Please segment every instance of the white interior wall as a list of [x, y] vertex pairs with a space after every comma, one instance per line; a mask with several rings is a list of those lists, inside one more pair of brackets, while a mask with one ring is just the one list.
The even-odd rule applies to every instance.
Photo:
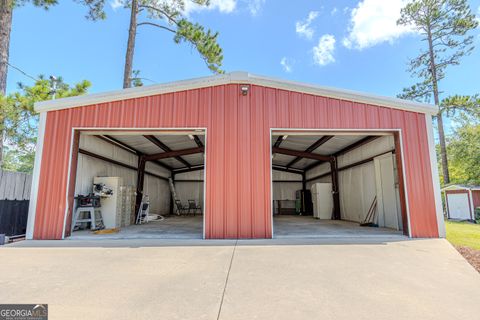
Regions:
[[[295, 200], [295, 191], [302, 189], [302, 175], [298, 174], [274, 170], [272, 171], [273, 183], [273, 200]], [[299, 181], [297, 182], [274, 182], [277, 180], [294, 181]]]
[[[75, 190], [75, 197], [79, 194], [85, 195], [92, 192], [93, 177], [100, 176], [122, 177], [124, 185], [136, 186], [137, 172], [114, 164], [91, 157], [83, 154], [79, 154], [77, 168], [77, 174]], [[87, 135], [81, 135], [79, 144], [80, 148], [111, 159], [136, 167], [138, 160], [137, 156], [119, 147], [113, 145], [93, 136]], [[152, 213], [168, 213], [170, 204], [170, 193], [167, 181], [146, 174], [145, 177], [144, 191], [149, 197]], [[169, 171], [151, 162], [147, 162], [146, 169], [150, 172], [166, 177], [170, 175]]]
[[[372, 203], [376, 194], [376, 186], [374, 161], [345, 170], [339, 171], [339, 181], [340, 207], [342, 219], [356, 222], [360, 222], [364, 220]], [[365, 159], [393, 150], [395, 146], [393, 136], [383, 136], [371, 142], [338, 157], [338, 167], [341, 168]], [[330, 163], [324, 163], [306, 172], [306, 176], [307, 180], [313, 177], [330, 172]], [[312, 183], [323, 182], [331, 182], [331, 178], [329, 174], [328, 176], [308, 182], [306, 187], [310, 190]], [[398, 177], [395, 169], [396, 188], [398, 194]]]
[[[177, 174], [175, 176], [175, 188], [177, 195], [179, 199], [184, 205], [188, 205], [188, 200], [195, 200], [204, 209], [204, 173], [203, 169], [198, 171], [195, 171]], [[191, 180], [187, 181], [182, 182], [182, 180]], [[195, 180], [195, 182], [191, 181]]]

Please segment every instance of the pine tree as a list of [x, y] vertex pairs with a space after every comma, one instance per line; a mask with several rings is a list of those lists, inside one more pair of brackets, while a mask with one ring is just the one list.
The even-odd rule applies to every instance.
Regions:
[[[139, 70], [133, 70], [133, 64], [136, 41], [137, 28], [143, 26], [148, 26], [172, 33], [174, 42], [178, 44], [184, 42], [191, 44], [199, 53], [210, 70], [215, 73], [222, 73], [221, 67], [223, 59], [222, 50], [217, 42], [218, 32], [214, 32], [197, 23], [190, 22], [185, 16], [186, 2], [200, 6], [209, 6], [209, 0], [172, 0], [168, 1], [150, 0], [122, 0], [123, 8], [130, 10], [130, 17], [128, 39], [124, 67], [123, 87], [128, 88], [132, 86], [142, 84], [138, 76]], [[104, 1], [100, 0], [84, 0], [78, 1], [91, 7], [89, 18], [93, 20], [102, 19], [106, 16], [103, 9]]]
[[436, 117], [437, 122], [444, 184], [448, 184], [450, 180], [449, 176], [447, 152], [442, 113], [439, 84], [441, 80], [445, 78], [447, 66], [459, 65], [462, 57], [471, 53], [474, 48], [473, 41], [473, 36], [467, 33], [477, 27], [478, 23], [466, 0], [414, 0], [406, 5], [401, 11], [401, 17], [398, 21], [398, 25], [411, 26], [419, 34], [425, 47], [418, 56], [410, 61], [409, 70], [412, 75], [420, 79], [419, 83], [405, 89], [400, 96], [404, 98], [429, 100], [433, 96], [435, 105], [439, 107], [439, 112]]
[[34, 110], [34, 104], [40, 101], [51, 100], [54, 93], [56, 98], [62, 98], [76, 96], [85, 94], [91, 85], [89, 81], [84, 80], [72, 86], [64, 83], [61, 77], [55, 80], [56, 84], [56, 91], [52, 93], [52, 80], [40, 76], [33, 86], [27, 86], [23, 84], [19, 84], [19, 90], [8, 95], [0, 98], [0, 115], [4, 120], [1, 128], [4, 133], [4, 138], [6, 145], [5, 160], [1, 168], [15, 171], [19, 170], [29, 172], [33, 167], [33, 163], [37, 136], [38, 128], [38, 116]]

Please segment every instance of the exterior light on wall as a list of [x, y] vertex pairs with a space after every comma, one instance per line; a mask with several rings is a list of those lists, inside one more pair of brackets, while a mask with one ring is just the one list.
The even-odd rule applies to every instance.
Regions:
[[239, 88], [241, 89], [241, 93], [244, 97], [245, 96], [247, 95], [249, 90], [249, 86], [247, 85], [243, 85]]

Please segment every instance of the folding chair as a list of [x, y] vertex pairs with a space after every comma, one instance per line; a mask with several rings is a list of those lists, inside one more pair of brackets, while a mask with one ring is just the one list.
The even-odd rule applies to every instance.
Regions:
[[183, 205], [182, 204], [180, 200], [175, 200], [175, 204], [177, 209], [177, 215], [180, 215], [187, 212], [188, 208]]
[[194, 217], [197, 211], [198, 210], [202, 208], [198, 205], [197, 205], [195, 200], [188, 200], [188, 214], [190, 214], [192, 210], [193, 212]]

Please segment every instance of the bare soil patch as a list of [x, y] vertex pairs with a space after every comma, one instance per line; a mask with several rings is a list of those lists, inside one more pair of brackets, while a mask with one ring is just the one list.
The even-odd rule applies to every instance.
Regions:
[[469, 263], [480, 273], [480, 250], [476, 250], [468, 247], [460, 246], [456, 246], [456, 248]]

